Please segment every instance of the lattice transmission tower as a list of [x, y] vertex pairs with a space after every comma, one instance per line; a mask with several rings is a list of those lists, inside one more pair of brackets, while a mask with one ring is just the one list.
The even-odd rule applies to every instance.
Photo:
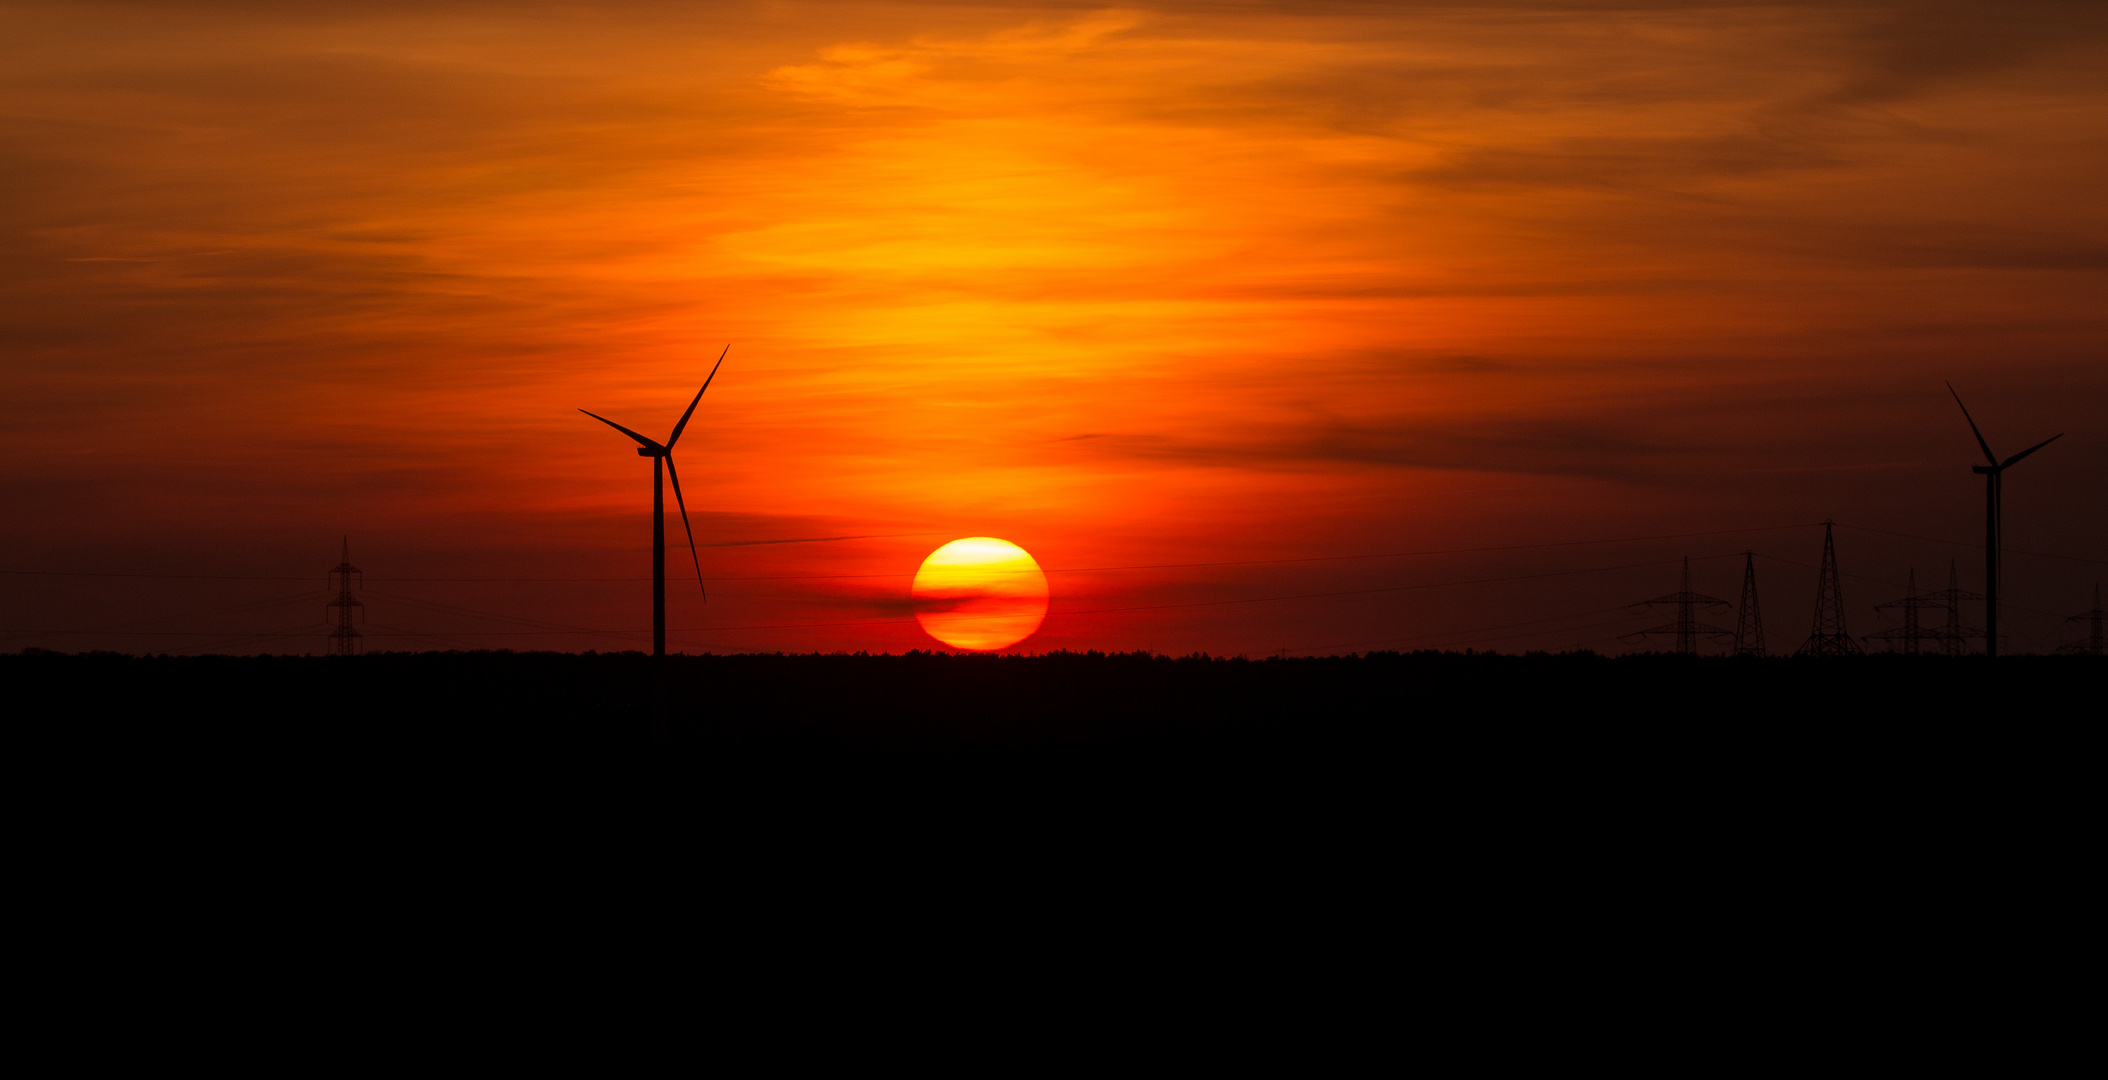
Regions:
[[1929, 599], [1919, 595], [1915, 585], [1915, 571], [1913, 566], [1907, 580], [1907, 596], [1901, 599], [1875, 605], [1875, 611], [1901, 611], [1904, 621], [1903, 626], [1865, 636], [1867, 641], [1885, 641], [1892, 652], [1897, 650], [1897, 643], [1901, 642], [1901, 652], [1914, 656], [1921, 652], [1924, 641], [1929, 638], [1937, 640], [1939, 631], [1923, 627], [1920, 613], [1922, 609], [1936, 607]]
[[354, 609], [360, 609], [359, 619], [363, 620], [363, 604], [352, 595], [352, 576], [359, 575], [360, 589], [364, 586], [362, 572], [348, 561], [348, 535], [344, 540], [342, 561], [329, 571], [331, 583], [338, 588], [338, 597], [325, 605], [326, 610], [335, 609], [335, 627], [329, 635], [328, 654], [333, 655], [357, 655], [362, 634], [354, 627]]
[[2087, 641], [2062, 645], [2058, 651], [2085, 655], [2104, 656], [2104, 614], [2102, 605], [2100, 585], [2097, 581], [2092, 610], [2068, 617], [2070, 622], [2090, 622], [2090, 633]]
[[1745, 574], [1733, 645], [1733, 656], [1762, 656], [1766, 650], [1757, 594], [1752, 551], [1745, 551]]
[[1824, 547], [1819, 579], [1817, 605], [1811, 634], [1795, 655], [1803, 656], [1863, 655], [1864, 650], [1847, 630], [1834, 545], [1833, 525], [1826, 521]]
[[1696, 653], [1698, 635], [1727, 636], [1733, 632], [1698, 622], [1695, 617], [1695, 609], [1701, 605], [1708, 607], [1728, 607], [1728, 602], [1693, 592], [1690, 585], [1689, 559], [1687, 555], [1684, 559], [1679, 590], [1675, 593], [1641, 602], [1645, 605], [1675, 605], [1677, 610], [1676, 622], [1639, 631], [1639, 636], [1673, 634], [1675, 638], [1675, 653], [1691, 655]]
[[1958, 570], [1955, 562], [1950, 561], [1950, 583], [1946, 589], [1928, 594], [1920, 599], [1926, 604], [1938, 608], [1945, 608], [1945, 625], [1929, 632], [1939, 643], [1942, 653], [1949, 656], [1961, 656], [1967, 649], [1967, 639], [1983, 637], [1981, 629], [1967, 626], [1961, 621], [1961, 601], [1980, 601], [1984, 598], [1979, 594], [1962, 592], [1958, 586]]

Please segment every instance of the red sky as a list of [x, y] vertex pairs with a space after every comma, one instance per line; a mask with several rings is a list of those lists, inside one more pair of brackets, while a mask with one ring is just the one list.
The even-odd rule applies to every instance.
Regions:
[[[1686, 553], [1699, 591], [1736, 599], [1744, 549], [1755, 549], [1771, 646], [1791, 648], [1808, 632], [1820, 528], [1733, 532], [1837, 519], [1852, 630], [1870, 632], [1906, 575], [1981, 588], [1979, 456], [1942, 382], [1953, 380], [2002, 455], [2066, 431], [2008, 479], [2009, 650], [2053, 649], [2108, 568], [2108, 203], [2108, 16], [2099, 4], [1164, 4], [1142, 8], [890, 3], [298, 4], [151, 2], [0, 5], [0, 487], [0, 570], [214, 577], [0, 575], [0, 648], [318, 651], [322, 577], [349, 533], [376, 647], [648, 647], [649, 464], [579, 407], [662, 436], [726, 342], [733, 351], [680, 447], [710, 600], [677, 575], [670, 590], [676, 650], [927, 648], [906, 595], [921, 556], [964, 535], [1009, 538], [1051, 571], [1054, 615], [1021, 647], [1258, 653], [1435, 647], [1640, 649], [1619, 635], [1664, 620], [1622, 606], [1670, 590]], [[1505, 550], [1322, 562], [1262, 562], [1469, 548]], [[1518, 547], [1679, 533], [1718, 534], [1598, 546]]]

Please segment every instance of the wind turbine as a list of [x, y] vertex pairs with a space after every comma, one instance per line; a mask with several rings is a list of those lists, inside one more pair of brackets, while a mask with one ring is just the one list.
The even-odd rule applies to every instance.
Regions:
[[671, 452], [729, 349], [728, 345], [664, 445], [588, 410], [578, 410], [627, 435], [640, 444], [636, 453], [654, 459], [653, 539], [653, 656], [665, 656], [665, 552], [663, 506], [664, 481], [670, 474], [685, 533], [688, 538], [699, 584], [706, 596], [693, 537]]
[[2001, 462], [1990, 448], [1950, 382], [1948, 388], [1961, 408], [1989, 464], [1974, 466], [1973, 471], [1986, 477], [1986, 655], [1995, 658], [1998, 647], [1998, 627], [1997, 604], [2002, 538], [2002, 475], [2005, 470], [2060, 437], [2061, 433], [2010, 457]]

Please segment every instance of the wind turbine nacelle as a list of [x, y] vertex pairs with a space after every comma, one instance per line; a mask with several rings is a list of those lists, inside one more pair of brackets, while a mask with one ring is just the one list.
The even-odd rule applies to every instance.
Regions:
[[[1977, 474], [1983, 474], [1987, 475], [1999, 471], [1997, 467], [1991, 466], [1973, 466], [1971, 471]], [[640, 453], [645, 452], [640, 449]]]
[[637, 448], [637, 452], [640, 456], [651, 457], [665, 456], [665, 452], [662, 448], [641, 446]]

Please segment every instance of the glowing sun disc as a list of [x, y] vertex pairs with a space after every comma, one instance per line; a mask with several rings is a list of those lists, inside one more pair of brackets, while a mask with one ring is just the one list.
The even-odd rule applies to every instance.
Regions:
[[1049, 588], [1045, 574], [1029, 554], [1015, 544], [993, 537], [969, 537], [947, 543], [926, 557], [911, 586], [918, 621], [927, 634], [955, 648], [980, 651], [999, 650], [1022, 641], [1038, 630], [1048, 612]]

